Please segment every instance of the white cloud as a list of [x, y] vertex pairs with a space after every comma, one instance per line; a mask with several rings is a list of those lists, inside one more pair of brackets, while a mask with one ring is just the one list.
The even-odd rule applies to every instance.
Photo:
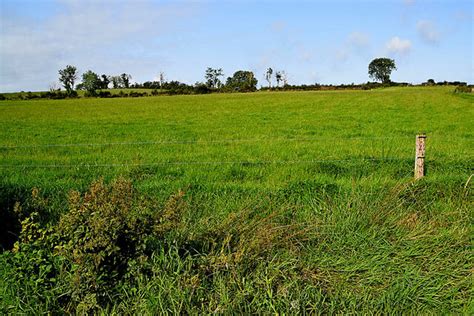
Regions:
[[428, 43], [433, 44], [437, 43], [439, 41], [440, 35], [436, 28], [432, 22], [427, 20], [420, 20], [417, 24], [417, 29], [418, 33], [423, 40]]
[[312, 51], [308, 50], [305, 46], [301, 45], [298, 49], [298, 59], [304, 62], [310, 62], [313, 60], [314, 54]]
[[413, 5], [415, 2], [415, 0], [403, 0], [404, 4], [407, 5]]
[[370, 38], [368, 34], [359, 31], [355, 31], [350, 33], [346, 39], [343, 45], [336, 50], [334, 55], [336, 60], [340, 62], [344, 62], [350, 59], [351, 56], [355, 54], [362, 56], [366, 53], [370, 45]]
[[345, 48], [340, 48], [342, 49], [337, 50], [335, 56], [338, 61], [344, 62], [348, 60], [350, 56], [350, 52]]
[[409, 53], [412, 47], [411, 41], [407, 40], [401, 39], [397, 36], [396, 36], [392, 38], [391, 38], [389, 42], [386, 43], [386, 48], [389, 54], [394, 54], [405, 55]]
[[61, 13], [53, 15], [43, 20], [25, 19], [13, 14], [0, 13], [0, 85], [4, 91], [27, 90], [45, 90], [51, 82], [57, 80], [57, 70], [68, 64], [76, 65], [81, 72], [90, 69], [111, 74], [130, 71], [132, 69], [143, 74], [150, 72], [153, 67], [155, 72], [161, 68], [157, 61], [164, 63], [166, 59], [159, 48], [162, 44], [159, 39], [167, 31], [195, 13], [192, 5], [186, 7], [167, 4], [156, 4], [146, 1], [112, 3], [105, 1], [81, 1], [61, 0]]
[[474, 17], [473, 13], [468, 12], [460, 10], [461, 11], [457, 11], [454, 15], [454, 17], [457, 21], [466, 22], [472, 22], [474, 19]]
[[369, 45], [369, 37], [367, 34], [360, 32], [354, 32], [350, 34], [348, 38], [348, 42], [351, 46], [355, 46], [356, 47], [361, 48], [365, 47]]
[[287, 24], [286, 22], [281, 20], [277, 20], [272, 23], [271, 26], [272, 31], [278, 32], [282, 32], [283, 31], [287, 28]]

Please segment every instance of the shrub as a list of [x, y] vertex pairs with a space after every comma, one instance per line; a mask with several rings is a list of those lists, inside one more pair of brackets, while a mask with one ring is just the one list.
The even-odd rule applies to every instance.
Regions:
[[472, 88], [468, 86], [464, 85], [460, 85], [455, 88], [454, 93], [470, 93], [472, 92]]
[[[68, 199], [69, 211], [61, 217], [57, 224], [42, 227], [39, 218], [39, 212], [33, 211], [29, 215], [23, 214], [21, 204], [16, 204], [15, 211], [22, 217], [20, 237], [13, 249], [13, 264], [18, 282], [29, 283], [28, 288], [34, 288], [33, 292], [44, 298], [40, 293], [53, 289], [63, 292], [54, 294], [62, 297], [55, 309], [82, 314], [94, 312], [97, 308], [106, 306], [123, 279], [127, 281], [128, 285], [133, 284], [136, 274], [146, 275], [148, 260], [152, 250], [167, 247], [166, 236], [179, 227], [184, 206], [182, 190], [172, 196], [162, 209], [154, 209], [152, 202], [137, 199], [131, 183], [123, 179], [118, 179], [108, 186], [101, 180], [94, 182], [85, 194], [74, 191], [70, 192]], [[38, 208], [43, 203], [47, 203], [45, 199], [38, 198]], [[37, 190], [32, 193], [39, 195]]]
[[41, 97], [43, 98], [54, 99], [64, 99], [67, 97], [67, 93], [65, 91], [64, 93], [60, 91], [56, 91], [52, 90], [54, 91], [49, 91], [44, 93]]
[[112, 96], [110, 92], [111, 91], [100, 91], [99, 90], [98, 97], [103, 98], [110, 98]]
[[38, 98], [39, 98], [39, 95], [35, 94], [30, 91], [28, 91], [24, 97], [27, 100]]
[[78, 96], [78, 95], [77, 91], [73, 90], [71, 90], [67, 96], [69, 98], [77, 98]]
[[207, 94], [211, 92], [211, 90], [207, 85], [200, 83], [202, 84], [197, 84], [194, 88], [194, 92], [197, 94]]
[[147, 95], [147, 93], [145, 92], [139, 92], [131, 91], [129, 94], [130, 97], [142, 97]]
[[379, 88], [383, 86], [381, 83], [373, 82], [368, 82], [364, 84], [362, 84], [361, 89], [364, 90], [369, 90]]
[[87, 97], [96, 97], [97, 95], [98, 94], [94, 91], [85, 91], [84, 96]]

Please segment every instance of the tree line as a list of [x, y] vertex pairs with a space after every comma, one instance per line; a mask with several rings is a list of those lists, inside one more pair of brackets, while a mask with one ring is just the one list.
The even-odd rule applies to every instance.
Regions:
[[[168, 82], [164, 80], [164, 74], [160, 72], [160, 77], [159, 81], [146, 82], [142, 84], [136, 83], [132, 85], [132, 88], [147, 88], [164, 90], [169, 91], [174, 94], [181, 93], [193, 93], [228, 92], [252, 92], [257, 90], [257, 85], [258, 81], [252, 71], [241, 70], [237, 71], [230, 77], [223, 81], [224, 73], [222, 68], [216, 68], [208, 67], [205, 72], [205, 82], [197, 82], [193, 85], [189, 85], [175, 81]], [[82, 82], [75, 87], [80, 90], [85, 90], [85, 96], [98, 96], [98, 90], [107, 90], [111, 85], [113, 89], [121, 88], [130, 88], [131, 75], [124, 73], [117, 76], [109, 76], [105, 74], [99, 75], [89, 70], [82, 74]], [[390, 82], [390, 75], [393, 70], [396, 70], [395, 61], [388, 58], [376, 58], [369, 65], [369, 77], [386, 84]], [[59, 71], [59, 80], [65, 89], [68, 96], [76, 96], [74, 85], [78, 77], [78, 72], [75, 66], [69, 65]], [[276, 88], [289, 88], [288, 77], [284, 70], [275, 71], [270, 66], [265, 73], [265, 78], [268, 83], [268, 89], [272, 89], [273, 77], [276, 82]]]
[[166, 81], [164, 78], [164, 73], [160, 73], [160, 77], [159, 81], [146, 82], [142, 84], [138, 83], [130, 84], [132, 78], [131, 75], [124, 73], [117, 76], [111, 76], [104, 74], [100, 76], [96, 73], [90, 70], [82, 74], [82, 82], [74, 86], [79, 76], [76, 66], [68, 65], [63, 69], [59, 70], [59, 80], [64, 88], [67, 96], [72, 97], [78, 96], [76, 90], [85, 90], [85, 96], [89, 97], [100, 96], [102, 91], [111, 88], [115, 89], [126, 88], [140, 88], [159, 89], [171, 94], [208, 93], [216, 91], [229, 92], [252, 92], [257, 90], [257, 79], [252, 71], [239, 70], [230, 77], [229, 76], [224, 84], [222, 81], [223, 71], [220, 67], [219, 69], [207, 68], [205, 74], [206, 82], [198, 82], [194, 85], [190, 85], [176, 81]]
[[[77, 90], [84, 90], [84, 97], [137, 97], [149, 95], [147, 92], [140, 92], [132, 91], [128, 92], [120, 91], [114, 94], [106, 90], [113, 89], [152, 89], [150, 95], [200, 94], [219, 92], [256, 92], [258, 81], [252, 71], [244, 70], [239, 70], [225, 80], [223, 68], [216, 68], [208, 67], [205, 72], [203, 82], [197, 82], [192, 85], [173, 80], [169, 81], [165, 80], [165, 74], [160, 72], [158, 80], [139, 83], [131, 83], [132, 78], [130, 74], [124, 73], [117, 75], [98, 74], [88, 69], [81, 77], [81, 82], [77, 83], [80, 74], [74, 65], [68, 65], [58, 71], [60, 82], [65, 91], [54, 87], [47, 92], [36, 94], [29, 92], [20, 97], [24, 99], [44, 98], [57, 99], [78, 97]], [[401, 82], [392, 82], [390, 78], [392, 72], [397, 69], [394, 59], [384, 58], [375, 58], [368, 66], [368, 74], [374, 81], [361, 84], [353, 84], [327, 85], [315, 84], [291, 85], [285, 70], [275, 70], [270, 67], [263, 73], [268, 86], [262, 86], [259, 90], [281, 90], [285, 91], [304, 90], [327, 90], [350, 89], [368, 90], [381, 87], [394, 86], [408, 86], [412, 84]], [[457, 81], [451, 82], [445, 81], [436, 83], [433, 79], [429, 79], [420, 85], [426, 86], [435, 85], [446, 85], [467, 86], [467, 83]], [[7, 98], [0, 94], [0, 100]]]
[[[82, 74], [82, 82], [75, 87], [80, 90], [85, 90], [85, 96], [89, 97], [98, 96], [108, 96], [101, 90], [124, 88], [142, 88], [165, 90], [169, 94], [190, 94], [192, 93], [201, 94], [213, 92], [252, 92], [257, 90], [258, 81], [252, 71], [242, 70], [237, 71], [231, 76], [224, 81], [224, 73], [222, 68], [216, 68], [208, 67], [205, 72], [205, 82], [197, 82], [193, 85], [189, 85], [178, 81], [173, 81], [167, 82], [164, 78], [164, 73], [160, 73], [159, 81], [147, 81], [142, 84], [136, 83], [130, 85], [131, 75], [124, 73], [117, 76], [110, 76], [103, 74], [100, 76], [93, 71], [89, 70]], [[373, 60], [369, 67], [369, 76], [384, 83], [390, 81], [389, 76], [393, 69], [396, 69], [394, 61], [387, 58], [382, 58]], [[78, 93], [74, 90], [76, 81], [78, 78], [78, 72], [75, 66], [69, 65], [59, 71], [59, 80], [66, 91], [66, 95], [70, 97], [75, 97]], [[289, 85], [287, 73], [283, 70], [274, 71], [270, 66], [265, 73], [265, 78], [268, 83], [268, 89], [272, 89], [273, 80], [276, 80], [276, 89], [291, 89], [296, 88]]]
[[59, 80], [63, 86], [68, 96], [77, 96], [77, 92], [73, 89], [86, 90], [86, 96], [97, 96], [97, 90], [108, 89], [111, 85], [113, 89], [129, 88], [132, 75], [124, 73], [120, 75], [109, 75], [103, 74], [100, 76], [93, 71], [89, 70], [82, 74], [82, 82], [75, 86], [76, 81], [78, 78], [78, 71], [76, 67], [68, 64], [64, 69], [59, 70]]

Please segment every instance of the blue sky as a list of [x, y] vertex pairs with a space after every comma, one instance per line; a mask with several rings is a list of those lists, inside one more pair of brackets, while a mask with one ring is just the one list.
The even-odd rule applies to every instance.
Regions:
[[161, 1], [15, 0], [0, 0], [0, 92], [47, 90], [49, 86], [57, 84], [57, 70], [68, 64], [75, 65], [82, 72], [90, 69], [100, 74], [130, 73], [135, 81], [141, 82], [155, 79], [162, 70], [167, 79], [193, 83], [203, 80], [206, 67], [223, 68], [226, 77], [240, 69], [254, 71], [260, 85], [265, 85], [264, 72], [267, 67], [287, 72], [290, 84], [315, 83], [335, 84], [368, 82], [367, 65], [373, 58], [386, 56], [395, 59], [398, 69], [392, 76], [392, 80], [417, 83], [429, 79], [474, 82], [473, 51], [474, 2], [465, 0], [430, 1], [426, 0], [266, 1]]

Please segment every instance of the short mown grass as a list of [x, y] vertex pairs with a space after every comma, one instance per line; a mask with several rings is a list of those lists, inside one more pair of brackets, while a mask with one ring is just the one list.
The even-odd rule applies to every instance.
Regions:
[[[0, 102], [0, 203], [5, 232], [1, 243], [6, 248], [0, 256], [0, 311], [7, 313], [78, 312], [131, 313], [363, 313], [472, 313], [472, 181], [468, 181], [473, 165], [472, 99], [452, 93], [453, 87], [428, 88], [393, 88], [370, 91], [291, 92], [108, 99], [5, 101]], [[113, 188], [116, 178], [125, 178], [133, 188], [133, 202], [123, 230], [117, 226], [122, 251], [130, 243], [138, 251], [117, 254], [114, 239], [107, 238], [113, 247], [103, 268], [81, 265], [67, 249], [59, 253], [52, 245], [61, 246], [79, 231], [58, 229], [75, 208], [68, 200], [72, 189], [85, 198], [92, 182], [100, 178]], [[426, 178], [413, 182], [415, 134], [427, 133]], [[167, 221], [177, 222], [175, 217], [158, 217], [167, 233], [144, 229], [136, 223], [146, 223], [169, 208], [169, 200], [178, 194], [181, 200], [178, 225], [167, 226]], [[21, 237], [16, 249], [10, 250], [21, 227], [14, 218], [23, 219], [23, 226], [36, 231], [32, 240]], [[87, 277], [89, 283], [97, 273], [104, 285], [77, 288], [74, 277]], [[118, 200], [114, 198], [96, 208], [97, 214], [116, 214], [103, 206]], [[87, 230], [88, 225], [78, 217], [73, 222]], [[91, 258], [101, 258], [101, 250], [91, 250]], [[120, 259], [121, 266], [112, 264]]]

